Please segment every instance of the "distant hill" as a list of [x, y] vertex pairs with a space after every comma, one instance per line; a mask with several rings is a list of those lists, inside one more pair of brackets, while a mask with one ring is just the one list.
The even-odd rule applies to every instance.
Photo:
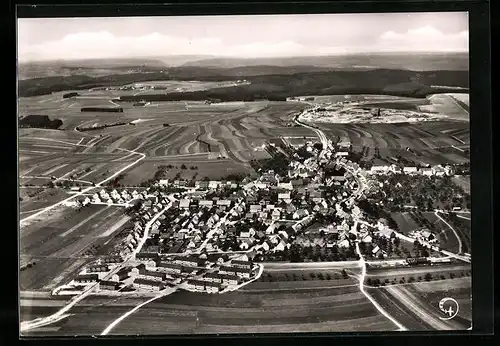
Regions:
[[229, 58], [213, 58], [187, 62], [182, 66], [192, 66], [212, 68], [231, 68], [257, 66], [276, 66], [280, 67], [301, 66], [311, 66], [319, 68], [342, 69], [405, 69], [419, 71], [444, 70], [469, 70], [469, 60], [468, 53], [374, 53], [372, 54], [356, 54], [329, 56], [316, 56], [273, 58], [253, 58], [249, 59]]

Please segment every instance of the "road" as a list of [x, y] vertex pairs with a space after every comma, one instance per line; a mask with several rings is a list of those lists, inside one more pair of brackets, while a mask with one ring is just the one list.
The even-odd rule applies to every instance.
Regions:
[[364, 287], [364, 282], [366, 275], [366, 263], [362, 254], [359, 247], [359, 242], [356, 242], [356, 251], [360, 258], [359, 260], [362, 270], [361, 276], [359, 278], [359, 286], [360, 290], [365, 296], [374, 306], [378, 311], [396, 325], [400, 331], [406, 331], [407, 329], [393, 317], [386, 312], [366, 291]]

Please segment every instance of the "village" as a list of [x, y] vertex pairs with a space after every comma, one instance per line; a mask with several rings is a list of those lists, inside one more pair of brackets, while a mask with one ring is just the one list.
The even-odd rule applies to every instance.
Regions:
[[[168, 288], [209, 293], [222, 293], [236, 289], [257, 279], [264, 269], [260, 262], [285, 261], [318, 261], [319, 256], [311, 249], [320, 247], [326, 260], [334, 261], [357, 260], [356, 243], [360, 244], [367, 259], [382, 260], [388, 258], [386, 243], [397, 244], [394, 233], [382, 218], [375, 225], [363, 220], [364, 213], [355, 202], [367, 191], [378, 190], [378, 183], [369, 177], [380, 172], [396, 174], [414, 174], [420, 170], [402, 168], [402, 172], [393, 167], [373, 167], [369, 172], [348, 159], [351, 149], [350, 141], [343, 139], [325, 148], [320, 144], [310, 141], [303, 145], [290, 148], [292, 159], [287, 162], [286, 174], [278, 174], [273, 169], [259, 170], [259, 179], [253, 180], [247, 177], [240, 181], [196, 181], [193, 188], [181, 180], [159, 180], [154, 185], [140, 191], [104, 189], [94, 195], [80, 198], [77, 203], [80, 208], [90, 204], [120, 205], [125, 207], [130, 219], [127, 234], [109, 255], [86, 267], [62, 292], [75, 294], [89, 285], [99, 285], [99, 292], [157, 292]], [[432, 250], [437, 250], [437, 236], [425, 229], [412, 231], [408, 236]], [[451, 174], [451, 169], [432, 167], [431, 174]], [[277, 152], [275, 145], [269, 145], [270, 152]]]

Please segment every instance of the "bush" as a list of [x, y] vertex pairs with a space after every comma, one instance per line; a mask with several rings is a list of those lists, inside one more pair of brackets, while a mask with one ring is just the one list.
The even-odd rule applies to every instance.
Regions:
[[367, 285], [370, 286], [372, 285], [372, 279], [370, 278], [368, 278], [366, 282]]
[[443, 280], [445, 280], [445, 276], [444, 275], [440, 275], [440, 279]]
[[415, 282], [415, 278], [414, 277], [410, 277], [408, 281], [408, 282], [412, 283]]
[[431, 274], [430, 273], [426, 273], [424, 277], [425, 280], [427, 281], [431, 281], [433, 278]]
[[386, 278], [384, 281], [385, 284], [389, 284], [390, 283], [389, 279]]

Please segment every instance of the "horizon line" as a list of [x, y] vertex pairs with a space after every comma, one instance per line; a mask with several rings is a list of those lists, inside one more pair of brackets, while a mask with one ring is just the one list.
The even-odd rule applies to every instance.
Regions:
[[241, 60], [252, 59], [256, 60], [261, 59], [280, 59], [301, 58], [305, 58], [309, 57], [313, 58], [330, 57], [337, 57], [355, 55], [375, 55], [398, 54], [469, 54], [469, 50], [454, 50], [452, 51], [376, 51], [336, 53], [334, 54], [306, 55], [269, 56], [253, 57], [229, 56], [222, 56], [206, 54], [184, 54], [162, 55], [140, 56], [141, 55], [126, 57], [115, 56], [75, 59], [71, 58], [47, 59], [26, 59], [20, 60], [18, 56], [16, 60], [19, 63], [35, 63], [39, 62], [80, 61], [103, 60], [134, 60], [145, 59], [156, 60], [164, 58], [183, 57], [200, 57], [200, 60], [211, 59], [222, 59]]

